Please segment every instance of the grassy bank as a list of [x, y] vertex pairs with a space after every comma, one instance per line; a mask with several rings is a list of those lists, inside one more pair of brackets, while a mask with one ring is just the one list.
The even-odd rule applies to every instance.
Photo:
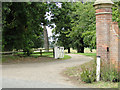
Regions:
[[[91, 61], [86, 63], [78, 66], [72, 67], [67, 68], [64, 72], [64, 75], [70, 79], [70, 81], [74, 82], [72, 83], [79, 85], [77, 86], [82, 86], [92, 88], [118, 88], [118, 83], [111, 82], [107, 81], [108, 82], [102, 81], [102, 80], [98, 82], [88, 83], [83, 82], [81, 78], [81, 73], [83, 72], [82, 67], [84, 67], [88, 69], [92, 67], [95, 62], [95, 60], [93, 60]], [[96, 53], [76, 53], [78, 54], [92, 57], [96, 57]]]

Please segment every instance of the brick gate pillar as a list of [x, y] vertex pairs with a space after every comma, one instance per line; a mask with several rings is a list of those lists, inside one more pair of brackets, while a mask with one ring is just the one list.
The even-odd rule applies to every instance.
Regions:
[[109, 50], [110, 35], [110, 28], [112, 21], [112, 6], [113, 2], [110, 0], [96, 0], [95, 4], [94, 4], [96, 11], [96, 35], [97, 49], [97, 56], [100, 56], [102, 60], [109, 61], [109, 53], [110, 55]]

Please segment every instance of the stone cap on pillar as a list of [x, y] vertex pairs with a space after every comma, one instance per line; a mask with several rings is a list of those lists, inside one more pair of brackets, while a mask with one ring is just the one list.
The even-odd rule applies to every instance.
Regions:
[[103, 4], [115, 4], [110, 0], [96, 0], [94, 4], [94, 5]]
[[110, 0], [96, 0], [93, 6], [97, 9], [98, 8], [103, 8], [101, 7], [106, 8], [104, 7], [108, 8], [111, 8], [114, 3]]

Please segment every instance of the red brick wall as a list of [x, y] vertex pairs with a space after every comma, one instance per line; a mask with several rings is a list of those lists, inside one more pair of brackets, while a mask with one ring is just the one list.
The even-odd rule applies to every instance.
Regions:
[[119, 35], [120, 31], [118, 25], [118, 23], [116, 22], [112, 22], [110, 32], [110, 60], [113, 65], [114, 63], [117, 68], [118, 64], [118, 61], [120, 58], [119, 59], [120, 53], [120, 52], [119, 49], [120, 51], [119, 45], [120, 47], [120, 42]]
[[107, 52], [107, 46], [109, 50], [110, 36], [110, 28], [112, 20], [112, 14], [97, 14], [103, 12], [108, 12], [112, 13], [112, 12], [111, 8], [100, 8], [102, 9], [97, 9], [96, 12], [96, 32], [97, 40], [96, 38], [97, 46], [97, 56], [101, 56], [101, 59], [104, 60], [109, 61], [109, 52]]
[[97, 46], [97, 56], [101, 56], [101, 60], [105, 61], [102, 63], [107, 62], [113, 64], [115, 64], [116, 68], [118, 65], [119, 69], [120, 72], [120, 30], [118, 26], [118, 23], [116, 22], [112, 22], [112, 3], [108, 3], [104, 4], [106, 3], [102, 4], [104, 3], [100, 3], [95, 5], [96, 13], [96, 36], [97, 40], [96, 38]]

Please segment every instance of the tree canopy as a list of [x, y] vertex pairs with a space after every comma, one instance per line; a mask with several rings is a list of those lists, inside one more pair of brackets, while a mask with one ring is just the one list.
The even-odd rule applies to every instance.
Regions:
[[7, 2], [3, 3], [3, 11], [2, 9], [3, 15], [3, 34], [3, 50], [10, 50], [17, 49], [15, 50], [23, 49], [25, 51], [29, 52], [30, 48], [34, 47], [39, 47], [43, 45], [43, 29], [41, 25], [44, 24], [46, 24], [47, 20], [46, 21], [45, 16], [47, 9], [47, 4], [45, 3], [34, 3], [26, 2], [28, 3], [18, 2], [20, 3], [16, 2], [17, 3], [12, 2], [6, 3]]
[[70, 47], [71, 41], [70, 37], [68, 37], [66, 36], [70, 33], [67, 31], [71, 30], [71, 18], [72, 6], [71, 8], [72, 4], [73, 3], [66, 2], [62, 2], [61, 5], [61, 7], [56, 6], [58, 5], [52, 4], [54, 5], [55, 5], [55, 6], [51, 8], [51, 11], [53, 15], [52, 18], [54, 18], [50, 21], [54, 23], [55, 23], [56, 26], [53, 32], [54, 36], [57, 35], [55, 38], [56, 39], [57, 37], [58, 41], [58, 45], [66, 47], [64, 48], [69, 50], [68, 51], [70, 54]]
[[58, 43], [59, 45], [63, 45], [65, 48], [72, 47], [76, 49], [77, 49], [78, 52], [84, 52], [84, 47], [96, 48], [94, 47], [96, 47], [96, 43], [95, 26], [95, 11], [93, 6], [92, 3], [85, 3], [85, 4], [81, 2], [72, 3], [70, 2], [66, 2], [65, 4], [65, 2], [60, 5], [62, 5], [61, 8], [57, 7], [56, 7], [54, 11], [53, 9], [53, 15], [54, 13], [53, 18], [54, 23], [55, 21], [56, 27], [53, 32], [55, 33], [53, 34], [57, 35], [56, 38], [58, 38]]
[[72, 15], [72, 23], [71, 21], [72, 27], [72, 32], [71, 30], [69, 35], [72, 40], [72, 47], [77, 49], [78, 52], [82, 52], [83, 54], [84, 50], [84, 47], [88, 47], [92, 49], [96, 47], [96, 27], [95, 22], [96, 24], [95, 17], [95, 10], [93, 6], [93, 3], [87, 3], [77, 2], [79, 3], [74, 3], [74, 9], [76, 9], [72, 12], [71, 17]]
[[[14, 50], [12, 49], [18, 50], [22, 49], [23, 51], [27, 52], [28, 56], [30, 53], [30, 49], [32, 48], [36, 48], [43, 47], [44, 40], [44, 36], [43, 31], [44, 30], [43, 26], [48, 26], [52, 28], [53, 28], [53, 23], [56, 26], [53, 31], [53, 38], [54, 40], [58, 39], [57, 44], [57, 45], [64, 46], [70, 53], [70, 47], [77, 49], [78, 52], [84, 52], [84, 47], [88, 47], [92, 50], [94, 48], [96, 48], [96, 27], [95, 22], [96, 24], [95, 15], [95, 10], [93, 6], [93, 3], [73, 2], [63, 2], [59, 3], [55, 2], [38, 2], [40, 3], [34, 2], [6, 2], [2, 3], [2, 21], [3, 25], [2, 36], [3, 47], [2, 45], [4, 51], [9, 51]], [[115, 21], [120, 22], [120, 7], [120, 2], [116, 2], [113, 7], [113, 21]], [[49, 21], [46, 15], [47, 12], [50, 12], [51, 18]], [[120, 25], [120, 23], [119, 22], [119, 27]]]

